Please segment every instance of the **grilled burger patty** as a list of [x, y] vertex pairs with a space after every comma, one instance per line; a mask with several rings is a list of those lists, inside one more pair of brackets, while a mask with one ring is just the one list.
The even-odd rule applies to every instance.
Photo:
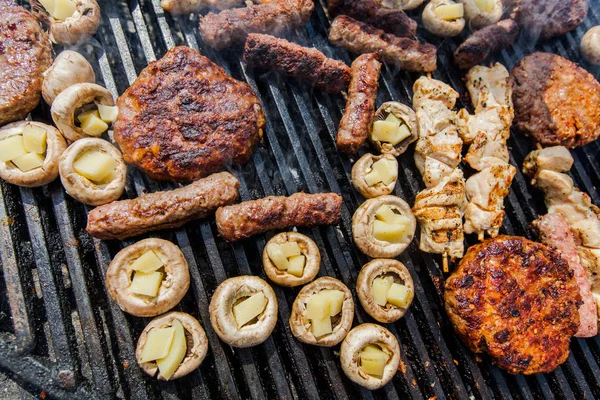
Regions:
[[571, 148], [582, 146], [597, 139], [600, 134], [600, 85], [592, 75], [574, 63], [555, 54], [537, 52], [523, 58], [511, 72], [513, 82], [513, 99], [515, 111], [514, 126], [534, 138], [543, 145], [561, 145]]
[[48, 36], [42, 29], [36, 18], [24, 8], [15, 4], [12, 0], [0, 0], [0, 126], [9, 122], [24, 119], [39, 103], [43, 78], [42, 74], [52, 63], [52, 48]]
[[588, 9], [587, 0], [514, 0], [515, 20], [521, 28], [529, 32], [531, 36], [535, 37], [539, 36], [542, 39], [547, 39], [561, 35], [574, 29], [582, 23], [586, 15]]
[[183, 181], [195, 180], [221, 170], [229, 163], [243, 163], [249, 160], [261, 139], [265, 123], [265, 117], [259, 101], [248, 84], [236, 80], [227, 75], [224, 70], [196, 51], [187, 47], [174, 47], [161, 59], [148, 65], [136, 80], [117, 101], [120, 110], [118, 118], [114, 125], [114, 135], [123, 153], [125, 161], [143, 169], [152, 179]]
[[512, 373], [532, 374], [550, 372], [567, 359], [569, 352], [569, 341], [580, 325], [578, 309], [582, 301], [574, 274], [558, 251], [553, 248], [521, 237], [500, 236], [471, 247], [459, 264], [457, 269], [445, 282], [445, 306], [451, 321], [459, 335], [473, 352], [488, 352], [494, 363]]

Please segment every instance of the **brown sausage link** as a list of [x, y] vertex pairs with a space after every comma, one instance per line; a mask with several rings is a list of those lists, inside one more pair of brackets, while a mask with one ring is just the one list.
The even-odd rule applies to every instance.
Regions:
[[297, 193], [289, 197], [279, 196], [272, 196], [257, 200], [248, 201], [238, 204], [219, 208], [216, 213], [216, 223], [220, 235], [228, 241], [234, 241], [245, 238], [271, 230], [295, 227], [304, 227], [337, 223], [341, 215], [342, 197], [334, 193], [314, 194]]
[[462, 69], [468, 69], [482, 62], [492, 54], [511, 45], [516, 39], [519, 29], [517, 24], [512, 19], [507, 19], [485, 27], [475, 32], [462, 43], [456, 50], [454, 54], [454, 61], [457, 66]]
[[96, 208], [89, 212], [88, 217], [87, 232], [98, 239], [121, 239], [156, 230], [179, 227], [189, 221], [206, 217], [213, 213], [219, 207], [233, 203], [238, 199], [238, 192], [239, 182], [233, 175], [227, 172], [221, 172], [199, 180], [185, 187], [169, 191], [146, 194], [135, 199], [116, 201]]
[[381, 63], [378, 61], [379, 57], [377, 53], [372, 53], [359, 56], [352, 64], [351, 69], [352, 77], [349, 89], [347, 102], [344, 114], [341, 119], [336, 141], [338, 149], [343, 152], [349, 154], [353, 154], [357, 152], [364, 143], [368, 136], [372, 125], [375, 109], [376, 97], [381, 67]]

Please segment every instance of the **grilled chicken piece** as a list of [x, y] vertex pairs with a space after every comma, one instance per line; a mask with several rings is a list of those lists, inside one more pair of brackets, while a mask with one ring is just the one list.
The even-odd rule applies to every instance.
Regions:
[[479, 103], [479, 93], [489, 92], [498, 103], [508, 108], [513, 115], [512, 90], [512, 81], [506, 68], [501, 63], [495, 63], [492, 67], [476, 66], [470, 69], [467, 74], [467, 81], [466, 85], [470, 95], [472, 104], [475, 108]]
[[574, 161], [568, 149], [563, 146], [554, 146], [532, 151], [525, 159], [523, 169], [523, 173], [531, 178], [535, 178], [538, 170], [547, 170], [561, 172], [568, 172], [571, 168]]
[[459, 94], [449, 85], [441, 81], [422, 76], [416, 80], [413, 86], [413, 109], [422, 108], [425, 102], [434, 101], [440, 102], [448, 109], [453, 109], [459, 96]]

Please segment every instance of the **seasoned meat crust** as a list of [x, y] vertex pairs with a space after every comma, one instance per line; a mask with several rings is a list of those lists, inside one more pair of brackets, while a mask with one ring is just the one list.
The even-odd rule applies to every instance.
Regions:
[[588, 9], [587, 0], [514, 0], [515, 12], [515, 21], [534, 38], [538, 36], [542, 39], [548, 39], [565, 33], [574, 29], [582, 23], [587, 13]]
[[347, 89], [351, 78], [350, 69], [344, 62], [328, 58], [315, 48], [307, 48], [291, 42], [268, 35], [260, 34], [249, 34], [246, 41], [243, 57], [246, 63], [255, 67], [283, 72], [292, 77], [310, 83], [316, 88], [325, 92], [336, 93]]
[[506, 19], [485, 27], [475, 32], [462, 43], [457, 49], [454, 54], [454, 61], [457, 66], [462, 69], [468, 69], [482, 62], [494, 53], [512, 45], [516, 38], [519, 30], [518, 26], [512, 19]]
[[48, 36], [42, 29], [36, 18], [24, 8], [16, 4], [11, 0], [0, 0], [0, 125], [23, 119], [39, 104], [43, 79], [42, 73], [52, 64], [52, 47]]
[[511, 72], [513, 83], [513, 99], [515, 111], [514, 126], [545, 146], [560, 145], [571, 148], [582, 146], [595, 140], [600, 136], [600, 84], [590, 73], [572, 62], [555, 54], [537, 52], [523, 58]]
[[569, 353], [569, 343], [580, 324], [578, 309], [582, 301], [574, 274], [558, 251], [551, 247], [521, 237], [499, 236], [471, 247], [459, 264], [457, 269], [445, 282], [445, 308], [458, 334], [470, 349], [476, 353], [487, 352], [495, 364], [511, 373], [529, 374], [550, 372], [566, 360]]
[[143, 169], [152, 179], [183, 181], [195, 180], [221, 170], [230, 163], [243, 163], [249, 160], [261, 139], [265, 123], [265, 117], [259, 101], [248, 84], [236, 80], [227, 75], [224, 70], [196, 51], [187, 47], [175, 47], [166, 53], [163, 58], [148, 65], [136, 80], [117, 101], [119, 116], [114, 125], [114, 135], [123, 153], [125, 161]]

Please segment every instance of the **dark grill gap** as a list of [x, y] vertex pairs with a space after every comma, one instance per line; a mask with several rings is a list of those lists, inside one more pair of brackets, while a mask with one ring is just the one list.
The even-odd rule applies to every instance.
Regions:
[[[104, 272], [117, 250], [131, 243], [103, 242], [91, 238], [84, 232], [88, 208], [67, 197], [57, 181], [46, 188], [31, 190], [0, 183], [0, 260], [4, 294], [0, 300], [0, 368], [34, 395], [43, 391], [56, 398], [306, 398], [365, 398], [369, 399], [430, 398], [527, 399], [550, 398], [583, 399], [600, 398], [600, 338], [572, 340], [572, 354], [564, 365], [551, 374], [529, 377], [511, 376], [491, 365], [485, 356], [480, 361], [461, 344], [448, 323], [441, 303], [443, 278], [437, 257], [419, 252], [416, 242], [400, 258], [414, 274], [416, 297], [410, 313], [389, 328], [399, 337], [405, 370], [383, 389], [372, 393], [347, 381], [339, 364], [337, 351], [305, 345], [292, 338], [287, 321], [297, 291], [274, 286], [280, 307], [279, 321], [271, 339], [253, 349], [234, 349], [220, 342], [209, 325], [208, 302], [218, 283], [231, 275], [254, 274], [263, 276], [259, 254], [270, 234], [231, 245], [219, 239], [213, 221], [188, 224], [184, 229], [156, 234], [180, 245], [189, 263], [192, 281], [191, 289], [177, 309], [194, 314], [207, 330], [211, 351], [198, 371], [175, 382], [159, 383], [146, 377], [135, 364], [135, 347], [138, 335], [149, 320], [132, 317], [121, 312], [104, 291]], [[115, 95], [122, 93], [148, 63], [176, 44], [198, 49], [236, 78], [248, 82], [262, 100], [268, 120], [264, 146], [257, 151], [252, 162], [233, 171], [241, 180], [241, 200], [273, 195], [288, 195], [302, 190], [313, 193], [328, 191], [342, 193], [345, 200], [341, 226], [300, 230], [314, 238], [323, 253], [322, 275], [337, 276], [352, 289], [360, 267], [368, 260], [351, 245], [351, 215], [362, 201], [349, 182], [352, 160], [335, 151], [336, 128], [344, 106], [343, 97], [322, 94], [273, 74], [249, 70], [240, 60], [240, 51], [218, 53], [204, 46], [197, 33], [197, 17], [172, 17], [163, 13], [158, 0], [101, 1], [103, 21], [98, 34], [99, 45], [79, 48], [92, 60], [99, 80]], [[529, 235], [528, 222], [545, 209], [540, 196], [533, 192], [520, 172], [506, 201], [505, 234]], [[599, 203], [600, 167], [598, 142], [574, 151], [575, 163], [572, 174], [577, 185]], [[329, 45], [326, 36], [329, 23], [319, 3], [309, 25], [289, 35], [296, 42], [317, 48], [350, 64], [350, 55]], [[579, 62], [578, 44], [585, 31], [598, 23], [598, 2], [592, 1], [587, 19], [580, 28], [557, 39], [537, 45], [538, 49], [557, 53]], [[377, 103], [393, 99], [410, 104], [414, 74], [384, 67]], [[440, 46], [439, 70], [433, 75], [462, 91], [462, 76], [448, 58], [463, 38], [441, 42], [420, 31], [422, 37]], [[412, 203], [421, 183], [410, 153], [400, 158], [400, 182], [395, 193]], [[128, 197], [175, 186], [150, 182], [144, 175], [132, 169], [126, 191]], [[528, 41], [521, 37], [516, 46], [500, 53], [497, 59], [509, 68], [531, 50]], [[514, 133], [509, 142], [512, 163], [519, 166], [533, 144]], [[34, 113], [35, 119], [48, 121], [48, 107], [42, 105]], [[356, 323], [372, 321], [356, 302]], [[583, 65], [598, 77], [600, 68]], [[63, 263], [69, 271], [64, 277]]]

